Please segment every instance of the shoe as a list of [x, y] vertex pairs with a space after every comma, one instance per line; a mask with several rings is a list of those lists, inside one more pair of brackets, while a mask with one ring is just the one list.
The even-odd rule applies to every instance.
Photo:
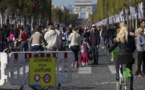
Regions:
[[77, 68], [77, 62], [75, 60], [73, 67], [76, 68]]
[[112, 58], [111, 61], [114, 61]]
[[89, 63], [85, 63], [86, 67], [88, 64]]
[[85, 64], [83, 61], [82, 63], [83, 67]]
[[142, 74], [138, 74], [138, 77], [144, 77], [144, 75]]

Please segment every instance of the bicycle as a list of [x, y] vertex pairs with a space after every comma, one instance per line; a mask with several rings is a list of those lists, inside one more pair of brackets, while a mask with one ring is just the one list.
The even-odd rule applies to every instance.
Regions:
[[116, 82], [116, 84], [117, 90], [130, 90], [131, 87], [130, 86], [131, 82], [130, 81], [132, 76], [131, 71], [128, 67], [127, 69], [127, 67], [124, 63], [123, 65], [119, 65], [119, 81]]

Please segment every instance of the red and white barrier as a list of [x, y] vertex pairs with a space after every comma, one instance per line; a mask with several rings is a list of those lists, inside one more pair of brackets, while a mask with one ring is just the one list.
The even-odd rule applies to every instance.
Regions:
[[6, 71], [6, 66], [8, 62], [8, 58], [6, 53], [0, 53], [0, 58], [1, 66], [1, 70], [0, 74], [1, 74], [0, 82], [0, 86], [5, 84], [5, 82], [7, 79], [7, 75], [5, 75]]
[[55, 52], [12, 52], [9, 57], [10, 64], [9, 62], [10, 70], [9, 68], [10, 72], [9, 81], [12, 83], [10, 84], [19, 85], [29, 85], [29, 58], [34, 57], [56, 57], [56, 82], [59, 83], [65, 83], [71, 81], [72, 75], [72, 69], [71, 65], [74, 60], [75, 60], [74, 53], [69, 51], [70, 52], [64, 52], [59, 51]]

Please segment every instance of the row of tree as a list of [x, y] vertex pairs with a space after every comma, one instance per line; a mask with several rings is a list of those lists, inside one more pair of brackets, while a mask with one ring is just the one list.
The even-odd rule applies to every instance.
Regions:
[[[58, 8], [52, 8], [52, 0], [0, 0], [0, 25], [6, 24], [8, 25], [12, 23], [14, 26], [18, 26], [18, 24], [20, 24], [24, 25], [29, 24], [33, 25], [36, 24], [40, 24], [44, 23], [45, 24], [49, 24], [57, 22], [65, 24], [72, 22], [77, 19], [77, 15], [73, 14], [69, 14], [69, 12], [68, 11], [64, 11]], [[36, 6], [33, 6], [34, 5]]]
[[118, 13], [122, 10], [124, 10], [128, 8], [130, 7], [128, 6], [134, 6], [135, 7], [140, 3], [145, 1], [145, 0], [98, 0], [96, 9], [95, 10], [92, 16], [93, 20], [93, 22], [98, 22], [106, 18], [110, 15], [114, 15]]
[[[1, 23], [2, 25], [4, 20], [2, 19], [8, 19], [7, 21], [10, 19], [15, 21], [16, 24], [17, 22], [22, 20], [22, 18], [26, 19], [23, 21], [25, 21], [24, 23], [25, 25], [27, 21], [31, 21], [30, 22], [32, 21], [32, 16], [34, 19], [35, 14], [36, 16], [36, 17], [42, 20], [42, 19], [47, 18], [51, 23], [51, 6], [52, 0], [0, 0], [0, 7], [1, 19], [0, 17], [1, 21]], [[36, 12], [32, 12], [32, 5], [35, 4], [36, 4]], [[10, 22], [6, 22], [8, 23]]]
[[78, 15], [76, 14], [72, 14], [68, 12], [70, 11], [66, 10], [62, 10], [59, 8], [53, 8], [52, 11], [52, 21], [55, 23], [61, 23], [67, 25], [71, 23], [73, 23], [74, 24], [78, 17]]

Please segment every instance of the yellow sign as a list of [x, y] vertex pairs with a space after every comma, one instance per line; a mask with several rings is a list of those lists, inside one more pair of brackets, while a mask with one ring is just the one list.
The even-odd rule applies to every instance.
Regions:
[[35, 58], [30, 58], [29, 69], [29, 84], [32, 86], [55, 86], [56, 84], [56, 58], [51, 57], [47, 58], [49, 57], [37, 57]]

